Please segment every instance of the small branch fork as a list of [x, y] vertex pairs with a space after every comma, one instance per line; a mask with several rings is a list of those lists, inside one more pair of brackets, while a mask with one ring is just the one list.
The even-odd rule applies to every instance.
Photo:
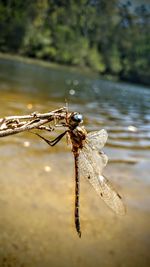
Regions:
[[28, 131], [32, 129], [44, 130], [49, 131], [53, 131], [54, 129], [55, 128], [50, 126], [44, 125], [54, 121], [54, 125], [57, 123], [66, 119], [67, 110], [66, 107], [64, 107], [50, 112], [44, 113], [33, 112], [32, 114], [28, 115], [16, 116], [12, 116], [1, 118], [0, 119], [0, 137], [4, 137], [15, 134], [25, 131]]

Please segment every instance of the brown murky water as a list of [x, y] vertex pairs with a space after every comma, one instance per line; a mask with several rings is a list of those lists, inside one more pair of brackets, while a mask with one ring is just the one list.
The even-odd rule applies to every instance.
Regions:
[[[150, 257], [149, 253], [150, 243], [150, 152], [149, 147], [150, 143], [149, 134], [150, 125], [149, 121], [150, 91], [144, 88], [101, 81], [96, 77], [90, 77], [61, 69], [57, 70], [46, 69], [35, 66], [6, 61], [0, 61], [0, 118], [6, 115], [30, 113], [35, 110], [42, 112], [55, 109], [64, 105], [64, 98], [68, 97], [71, 110], [82, 112], [85, 118], [85, 124], [88, 130], [107, 129], [109, 134], [108, 144], [104, 150], [111, 160], [105, 170], [105, 174], [113, 183], [123, 197], [127, 207], [127, 215], [119, 217], [112, 213], [98, 197], [89, 183], [82, 177], [81, 182], [81, 207], [80, 211], [82, 232], [82, 237], [80, 240], [75, 232], [73, 215], [74, 211], [74, 172], [73, 157], [65, 139], [52, 149], [35, 136], [28, 133], [24, 133], [0, 139], [0, 267], [7, 266], [37, 267], [62, 266], [85, 266], [146, 267], [150, 265]], [[51, 138], [56, 134], [51, 134]]]

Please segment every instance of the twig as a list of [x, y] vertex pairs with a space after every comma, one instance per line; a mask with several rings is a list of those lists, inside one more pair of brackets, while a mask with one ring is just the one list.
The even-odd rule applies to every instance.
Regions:
[[43, 114], [35, 112], [29, 115], [15, 116], [11, 116], [3, 118], [0, 118], [0, 137], [3, 137], [19, 133], [24, 131], [28, 131], [32, 129], [43, 129], [49, 131], [53, 131], [51, 130], [55, 129], [49, 126], [45, 126], [43, 125], [53, 121], [55, 121], [53, 122], [64, 120], [66, 117], [66, 107], [65, 107], [58, 109], [51, 112], [43, 113]]

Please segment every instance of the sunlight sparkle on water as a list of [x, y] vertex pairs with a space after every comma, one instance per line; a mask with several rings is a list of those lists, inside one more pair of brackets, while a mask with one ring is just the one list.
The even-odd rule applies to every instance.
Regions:
[[28, 141], [24, 141], [23, 146], [25, 147], [29, 147], [30, 146], [30, 142]]
[[137, 132], [137, 128], [134, 126], [130, 125], [129, 127], [128, 125], [128, 130], [132, 132]]
[[75, 94], [75, 90], [74, 89], [70, 89], [69, 92], [70, 95], [74, 95]]
[[27, 107], [29, 110], [33, 108], [33, 106], [30, 102], [29, 104], [28, 102]]
[[44, 167], [45, 172], [50, 172], [51, 171], [51, 167], [47, 165], [45, 166]]

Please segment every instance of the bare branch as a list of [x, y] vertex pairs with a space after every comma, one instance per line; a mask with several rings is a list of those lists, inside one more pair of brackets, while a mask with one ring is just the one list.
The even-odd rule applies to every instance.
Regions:
[[66, 118], [66, 107], [64, 107], [59, 109], [58, 109], [51, 112], [43, 113], [41, 113], [35, 112], [29, 115], [15, 116], [11, 116], [3, 118], [0, 118], [0, 137], [3, 137], [19, 133], [24, 131], [28, 131], [32, 129], [39, 129], [44, 130], [51, 131], [55, 128], [48, 126], [43, 125], [53, 121], [56, 122], [63, 120]]

